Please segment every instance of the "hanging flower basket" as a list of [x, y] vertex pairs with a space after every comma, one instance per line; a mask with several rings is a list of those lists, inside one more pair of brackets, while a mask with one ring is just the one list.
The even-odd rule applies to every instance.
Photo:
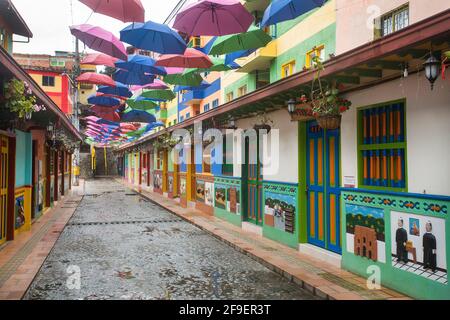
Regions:
[[340, 115], [327, 115], [323, 116], [320, 116], [316, 118], [317, 121], [320, 127], [324, 129], [331, 130], [335, 130], [339, 128], [340, 128], [342, 116]]

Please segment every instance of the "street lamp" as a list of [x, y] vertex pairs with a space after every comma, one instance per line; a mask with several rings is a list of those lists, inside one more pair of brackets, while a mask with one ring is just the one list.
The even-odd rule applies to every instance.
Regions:
[[295, 99], [291, 99], [287, 102], [288, 107], [288, 111], [291, 116], [294, 112], [295, 114], [297, 102]]
[[434, 82], [436, 81], [438, 77], [440, 72], [441, 62], [434, 57], [432, 53], [430, 53], [430, 56], [423, 65], [425, 69], [425, 75], [431, 84], [431, 90], [433, 90], [434, 86]]

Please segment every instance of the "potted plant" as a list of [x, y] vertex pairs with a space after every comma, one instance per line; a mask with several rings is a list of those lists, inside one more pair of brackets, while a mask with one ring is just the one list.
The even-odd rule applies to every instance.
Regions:
[[9, 82], [5, 83], [5, 104], [8, 109], [12, 112], [17, 114], [19, 119], [24, 119], [28, 120], [32, 118], [32, 113], [46, 110], [45, 106], [36, 104], [36, 99], [31, 90], [27, 82], [21, 81], [13, 77]]
[[[324, 67], [319, 57], [315, 57], [313, 60], [317, 69], [317, 74], [314, 78], [312, 85], [311, 96], [311, 101], [312, 113], [321, 128], [331, 130], [338, 129], [341, 123], [342, 113], [348, 110], [351, 105], [351, 102], [345, 99], [339, 97], [339, 91], [335, 83], [331, 84], [323, 82], [320, 77], [321, 73], [324, 69]], [[318, 86], [315, 85], [317, 81]]]

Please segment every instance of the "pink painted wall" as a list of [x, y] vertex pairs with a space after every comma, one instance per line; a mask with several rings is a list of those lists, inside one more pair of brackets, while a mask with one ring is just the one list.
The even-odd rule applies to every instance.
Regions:
[[404, 5], [409, 2], [410, 25], [440, 12], [450, 9], [450, 0], [361, 0], [357, 1], [353, 0], [336, 0], [336, 13], [337, 17], [336, 36], [336, 54], [340, 54], [374, 40], [374, 29], [373, 24], [374, 20], [380, 16]]

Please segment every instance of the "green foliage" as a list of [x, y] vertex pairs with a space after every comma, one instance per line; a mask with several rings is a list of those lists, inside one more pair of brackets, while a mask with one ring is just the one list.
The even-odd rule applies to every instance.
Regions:
[[19, 118], [25, 118], [29, 114], [36, 111], [36, 99], [32, 93], [27, 83], [14, 78], [5, 84], [5, 89], [6, 107], [10, 109], [11, 112], [17, 113]]

